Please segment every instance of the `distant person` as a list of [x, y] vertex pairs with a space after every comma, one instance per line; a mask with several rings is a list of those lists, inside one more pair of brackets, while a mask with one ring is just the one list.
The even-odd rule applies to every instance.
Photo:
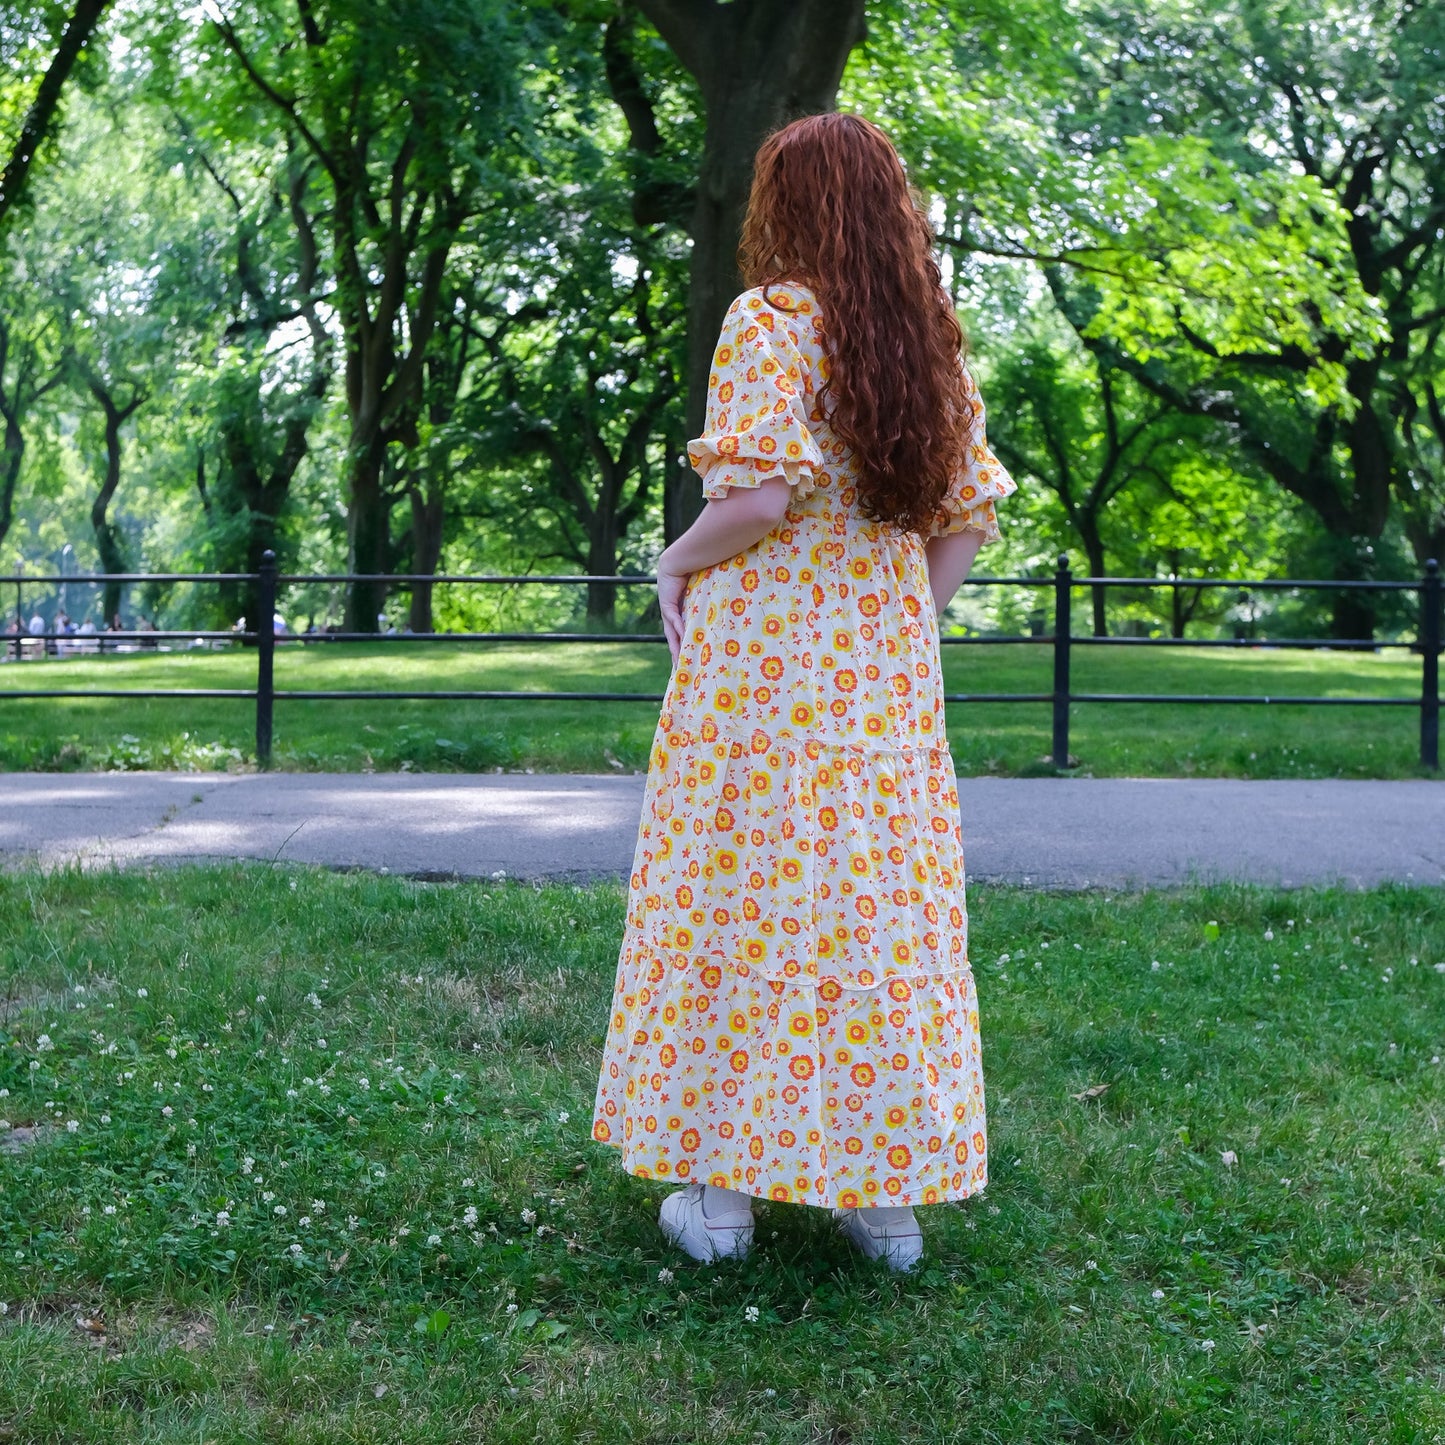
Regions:
[[984, 543], [999, 536], [993, 504], [1017, 489], [986, 443], [979, 392], [961, 356], [962, 332], [940, 277], [930, 226], [888, 137], [860, 116], [832, 113], [801, 118], [766, 139], [758, 154], [739, 256], [746, 289], [729, 307], [712, 361], [705, 431], [687, 448], [708, 505], [657, 561], [659, 607], [674, 666], [655, 735], [592, 1123], [592, 1139], [618, 1149], [625, 1171], [673, 1189], [660, 1206], [664, 1237], [700, 1261], [750, 1252], [755, 1198], [826, 1208], [862, 1254], [906, 1271], [924, 1252], [914, 1207], [964, 1199], [985, 1189], [988, 1175], [978, 1002], [968, 952], [958, 788], [945, 727], [938, 620]]
[[21, 657], [20, 649], [21, 645], [20, 640], [22, 632], [19, 618], [11, 617], [6, 629], [6, 637], [13, 640], [8, 642], [3, 654], [8, 661], [13, 656], [14, 660], [19, 661]]

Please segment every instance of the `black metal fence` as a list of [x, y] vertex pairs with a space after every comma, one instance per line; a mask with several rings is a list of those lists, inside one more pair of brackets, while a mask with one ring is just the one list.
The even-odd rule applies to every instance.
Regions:
[[[1077, 577], [1063, 555], [1050, 577], [971, 577], [964, 586], [1041, 589], [1053, 593], [1053, 631], [1044, 634], [944, 636], [943, 645], [1026, 644], [1053, 648], [1053, 685], [1050, 691], [1026, 693], [948, 693], [949, 703], [1049, 703], [1052, 710], [1052, 762], [1059, 770], [1069, 766], [1069, 709], [1075, 703], [1127, 703], [1409, 707], [1419, 709], [1420, 763], [1427, 769], [1439, 768], [1439, 664], [1442, 642], [1442, 581], [1437, 560], [1431, 559], [1419, 581], [1250, 580]], [[381, 580], [389, 584], [573, 584], [654, 585], [654, 577], [410, 575], [280, 575], [269, 552], [259, 573], [119, 574], [108, 576], [9, 576], [0, 582], [17, 586], [17, 621], [21, 613], [19, 589], [28, 584], [123, 583], [257, 583], [260, 608], [257, 628], [245, 631], [115, 631], [94, 635], [97, 649], [179, 642], [243, 642], [257, 647], [257, 675], [255, 688], [0, 689], [0, 698], [93, 698], [166, 697], [255, 698], [257, 760], [264, 765], [271, 760], [275, 701], [365, 700], [610, 701], [661, 703], [663, 694], [610, 692], [341, 690], [277, 690], [274, 679], [276, 601], [279, 587]], [[1370, 639], [1207, 639], [1073, 635], [1071, 623], [1073, 591], [1082, 588], [1158, 589], [1162, 588], [1414, 592], [1417, 598], [1415, 637], [1411, 640], [1378, 642]], [[1418, 697], [1093, 693], [1071, 690], [1072, 649], [1085, 645], [1342, 649], [1401, 648], [1421, 654], [1421, 683]], [[625, 643], [666, 641], [661, 634], [490, 631], [459, 633], [311, 633], [300, 635], [305, 642], [415, 644], [438, 642]], [[75, 636], [48, 631], [7, 636], [3, 644], [19, 652], [26, 644], [76, 643]]]

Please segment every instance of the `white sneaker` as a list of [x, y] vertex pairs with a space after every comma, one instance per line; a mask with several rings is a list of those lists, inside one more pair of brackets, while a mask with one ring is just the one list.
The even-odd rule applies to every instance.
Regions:
[[907, 1221], [879, 1224], [869, 1220], [876, 1210], [855, 1208], [847, 1209], [835, 1208], [833, 1213], [841, 1232], [848, 1241], [870, 1259], [884, 1259], [892, 1270], [903, 1272], [910, 1271], [923, 1254], [923, 1239], [916, 1218], [911, 1215]]
[[754, 1232], [754, 1219], [751, 1207], [731, 1210], [714, 1218], [706, 1217], [703, 1210], [704, 1182], [694, 1182], [672, 1192], [661, 1204], [659, 1222], [664, 1236], [695, 1259], [705, 1263], [724, 1258], [745, 1258], [750, 1251]]

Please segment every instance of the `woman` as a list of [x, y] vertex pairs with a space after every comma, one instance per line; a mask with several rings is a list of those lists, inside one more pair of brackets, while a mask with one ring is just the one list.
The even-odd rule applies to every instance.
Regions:
[[826, 113], [789, 124], [761, 147], [739, 255], [747, 289], [726, 313], [711, 379], [706, 433], [688, 446], [709, 504], [658, 562], [660, 606], [674, 667], [654, 740], [592, 1136], [619, 1149], [629, 1173], [685, 1185], [662, 1203], [663, 1233], [698, 1260], [748, 1253], [754, 1197], [832, 1208], [845, 1235], [869, 1256], [907, 1270], [923, 1252], [913, 1205], [965, 1198], [986, 1186], [986, 1127], [976, 997], [967, 955], [963, 859], [955, 775], [943, 725], [937, 618], [965, 577], [981, 544], [998, 535], [993, 503], [1016, 487], [985, 445], [982, 402], [961, 358], [961, 332], [932, 253], [932, 235], [888, 138], [859, 117]]

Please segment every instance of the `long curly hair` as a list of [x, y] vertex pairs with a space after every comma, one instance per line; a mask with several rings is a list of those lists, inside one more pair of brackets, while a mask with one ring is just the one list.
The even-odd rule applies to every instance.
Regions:
[[907, 180], [899, 155], [882, 129], [855, 114], [823, 113], [798, 119], [773, 133], [759, 148], [737, 261], [748, 287], [807, 283], [818, 301], [830, 371], [818, 397], [831, 399], [831, 429], [853, 452], [859, 471], [859, 507], [865, 516], [926, 535], [965, 451], [972, 420], [960, 363], [964, 338], [935, 258], [933, 231]]

